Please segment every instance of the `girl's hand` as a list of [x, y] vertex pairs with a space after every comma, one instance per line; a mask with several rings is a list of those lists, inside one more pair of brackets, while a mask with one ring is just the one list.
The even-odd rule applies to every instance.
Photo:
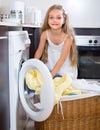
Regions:
[[51, 72], [52, 79], [54, 77], [53, 73]]

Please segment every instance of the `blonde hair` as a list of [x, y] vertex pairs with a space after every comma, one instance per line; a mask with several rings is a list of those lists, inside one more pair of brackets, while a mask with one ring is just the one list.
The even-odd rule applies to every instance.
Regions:
[[[48, 23], [49, 14], [53, 9], [62, 10], [63, 11], [63, 15], [65, 22], [62, 27], [63, 32], [67, 34], [71, 37], [72, 37], [73, 41], [70, 51], [70, 57], [71, 65], [74, 67], [78, 66], [77, 65], [77, 60], [78, 62], [77, 57], [77, 49], [75, 41], [75, 36], [74, 38], [75, 34], [73, 28], [70, 26], [69, 21], [68, 15], [65, 13], [65, 11], [61, 5], [55, 5], [51, 6], [48, 10], [44, 19], [44, 22], [41, 28], [41, 33], [49, 29], [50, 29], [50, 27]], [[48, 47], [47, 42], [46, 40], [46, 45], [44, 49], [44, 51], [42, 56], [42, 60], [43, 62], [47, 62], [48, 57], [47, 52], [47, 47], [48, 49], [47, 45]]]

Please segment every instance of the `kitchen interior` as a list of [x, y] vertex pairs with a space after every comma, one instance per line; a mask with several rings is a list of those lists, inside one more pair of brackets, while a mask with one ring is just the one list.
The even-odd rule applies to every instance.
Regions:
[[[85, 79], [90, 82], [96, 83], [100, 85], [100, 19], [99, 15], [100, 9], [100, 0], [55, 0], [51, 1], [47, 0], [43, 0], [43, 4], [36, 0], [21, 0], [17, 1], [15, 0], [5, 0], [7, 1], [0, 0], [0, 57], [0, 112], [0, 130], [35, 130], [33, 117], [30, 119], [29, 113], [25, 112], [21, 104], [19, 96], [18, 83], [18, 76], [20, 69], [21, 64], [29, 59], [33, 58], [39, 42], [40, 34], [39, 29], [40, 29], [46, 12], [49, 7], [54, 4], [61, 4], [64, 8], [69, 16], [70, 23], [75, 30], [76, 44], [77, 44], [79, 60], [78, 71], [78, 79]], [[99, 124], [95, 130], [99, 130], [100, 126]], [[100, 125], [100, 112], [98, 121]], [[20, 39], [20, 38], [23, 39], [23, 44]], [[17, 45], [19, 41], [20, 45]], [[77, 130], [74, 127], [73, 130]], [[89, 130], [87, 128], [83, 130]], [[95, 128], [89, 128], [92, 130]], [[61, 129], [56, 129], [59, 130]], [[79, 129], [82, 130], [84, 129]]]

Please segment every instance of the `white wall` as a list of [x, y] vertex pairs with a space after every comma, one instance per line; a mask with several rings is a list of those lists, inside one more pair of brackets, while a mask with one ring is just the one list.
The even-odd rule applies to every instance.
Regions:
[[[44, 11], [48, 9], [48, 7], [52, 5], [53, 4], [59, 4], [60, 2], [60, 0], [18, 0], [19, 1], [24, 2], [26, 6], [33, 6], [38, 8], [39, 9], [44, 10]], [[5, 0], [0, 0], [0, 4], [1, 2], [0, 7], [1, 8], [6, 6], [6, 8], [9, 4], [10, 6], [12, 2], [17, 1], [17, 0], [9, 0], [3, 1]], [[67, 0], [65, 0], [65, 1], [66, 1]]]
[[[27, 6], [31, 6], [35, 7], [39, 9], [41, 9], [41, 10], [43, 14], [44, 15], [46, 11], [51, 5], [55, 4], [59, 4], [63, 5], [65, 9], [69, 16], [71, 24], [73, 25], [71, 26], [78, 27], [99, 27], [100, 29], [100, 14], [99, 16], [100, 8], [100, 0], [19, 0], [26, 3], [24, 4]], [[3, 3], [1, 4], [0, 5], [0, 9], [2, 6], [6, 6], [6, 7], [10, 4], [16, 0], [9, 0], [3, 1], [5, 0], [0, 0], [0, 3]], [[4, 9], [7, 10], [7, 8]]]

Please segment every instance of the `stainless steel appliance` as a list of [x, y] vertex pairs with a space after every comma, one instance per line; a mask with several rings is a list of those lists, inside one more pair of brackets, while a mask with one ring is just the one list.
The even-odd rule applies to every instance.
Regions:
[[78, 59], [79, 63], [78, 70], [78, 78], [93, 79], [100, 80], [100, 36], [98, 35], [76, 35], [76, 40], [78, 51], [78, 57], [79, 55]]

